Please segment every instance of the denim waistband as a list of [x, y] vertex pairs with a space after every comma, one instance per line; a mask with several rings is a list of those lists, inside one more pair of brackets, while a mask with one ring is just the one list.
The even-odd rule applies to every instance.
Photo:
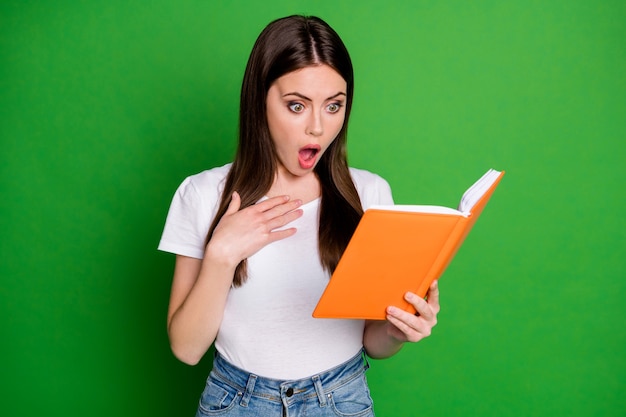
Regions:
[[328, 394], [345, 384], [360, 376], [369, 368], [369, 363], [362, 349], [353, 357], [342, 364], [323, 372], [306, 378], [295, 380], [280, 380], [262, 377], [243, 370], [230, 363], [216, 352], [211, 373], [213, 377], [239, 390], [242, 396], [241, 405], [246, 407], [252, 396], [260, 397], [268, 401], [273, 401], [287, 405], [317, 396], [321, 406], [325, 406]]

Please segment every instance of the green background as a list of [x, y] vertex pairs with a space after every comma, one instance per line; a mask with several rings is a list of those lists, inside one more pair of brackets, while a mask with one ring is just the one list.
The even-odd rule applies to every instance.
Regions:
[[178, 363], [170, 352], [164, 327], [174, 257], [156, 250], [172, 193], [185, 176], [230, 161], [234, 149], [240, 83], [248, 54], [258, 33], [271, 19], [297, 12], [322, 16], [342, 35], [356, 67], [356, 95], [349, 137], [350, 164], [379, 173], [391, 183], [397, 203], [456, 205], [462, 192], [489, 167], [508, 171], [489, 205], [441, 281], [442, 312], [433, 336], [386, 361], [373, 361], [369, 377], [379, 416], [623, 416], [626, 411], [625, 282], [626, 42], [626, 1], [275, 1], [4, 1], [0, 3], [0, 332], [0, 414], [7, 416], [148, 416], [192, 416], [211, 363], [206, 357], [196, 368]]

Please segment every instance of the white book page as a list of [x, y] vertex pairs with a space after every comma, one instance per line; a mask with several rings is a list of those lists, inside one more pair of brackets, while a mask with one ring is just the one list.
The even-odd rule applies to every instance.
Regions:
[[501, 171], [490, 169], [463, 194], [458, 209], [453, 209], [448, 207], [432, 205], [373, 205], [368, 209], [374, 209], [403, 212], [412, 212], [454, 215], [468, 217], [472, 208], [480, 199], [497, 179]]
[[442, 206], [426, 205], [373, 205], [367, 210], [374, 209], [402, 212], [421, 213], [442, 214], [457, 215], [467, 216], [458, 210]]
[[458, 210], [468, 214], [475, 205], [497, 179], [501, 172], [491, 169], [490, 169], [463, 194]]

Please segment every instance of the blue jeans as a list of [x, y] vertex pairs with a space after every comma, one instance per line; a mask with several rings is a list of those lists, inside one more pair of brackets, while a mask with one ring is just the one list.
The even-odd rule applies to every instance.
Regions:
[[373, 405], [366, 379], [365, 372], [369, 366], [364, 354], [360, 352], [347, 362], [322, 373], [300, 380], [284, 381], [260, 377], [242, 370], [227, 362], [224, 358], [217, 354], [212, 369], [201, 397], [196, 417], [212, 416], [238, 417], [243, 416], [278, 417], [294, 417], [298, 416], [315, 417], [333, 416], [374, 417]]

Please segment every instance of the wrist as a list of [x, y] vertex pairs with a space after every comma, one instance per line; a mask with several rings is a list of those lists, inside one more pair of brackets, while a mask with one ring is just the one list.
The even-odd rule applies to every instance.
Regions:
[[204, 259], [204, 264], [210, 264], [218, 266], [221, 268], [233, 270], [233, 272], [242, 260], [237, 255], [233, 255], [232, 252], [222, 245], [210, 241], [205, 248]]
[[367, 323], [364, 336], [364, 346], [369, 356], [375, 359], [383, 359], [392, 356], [401, 350], [402, 346], [404, 345], [403, 341], [395, 337], [394, 326], [386, 321], [373, 321]]

